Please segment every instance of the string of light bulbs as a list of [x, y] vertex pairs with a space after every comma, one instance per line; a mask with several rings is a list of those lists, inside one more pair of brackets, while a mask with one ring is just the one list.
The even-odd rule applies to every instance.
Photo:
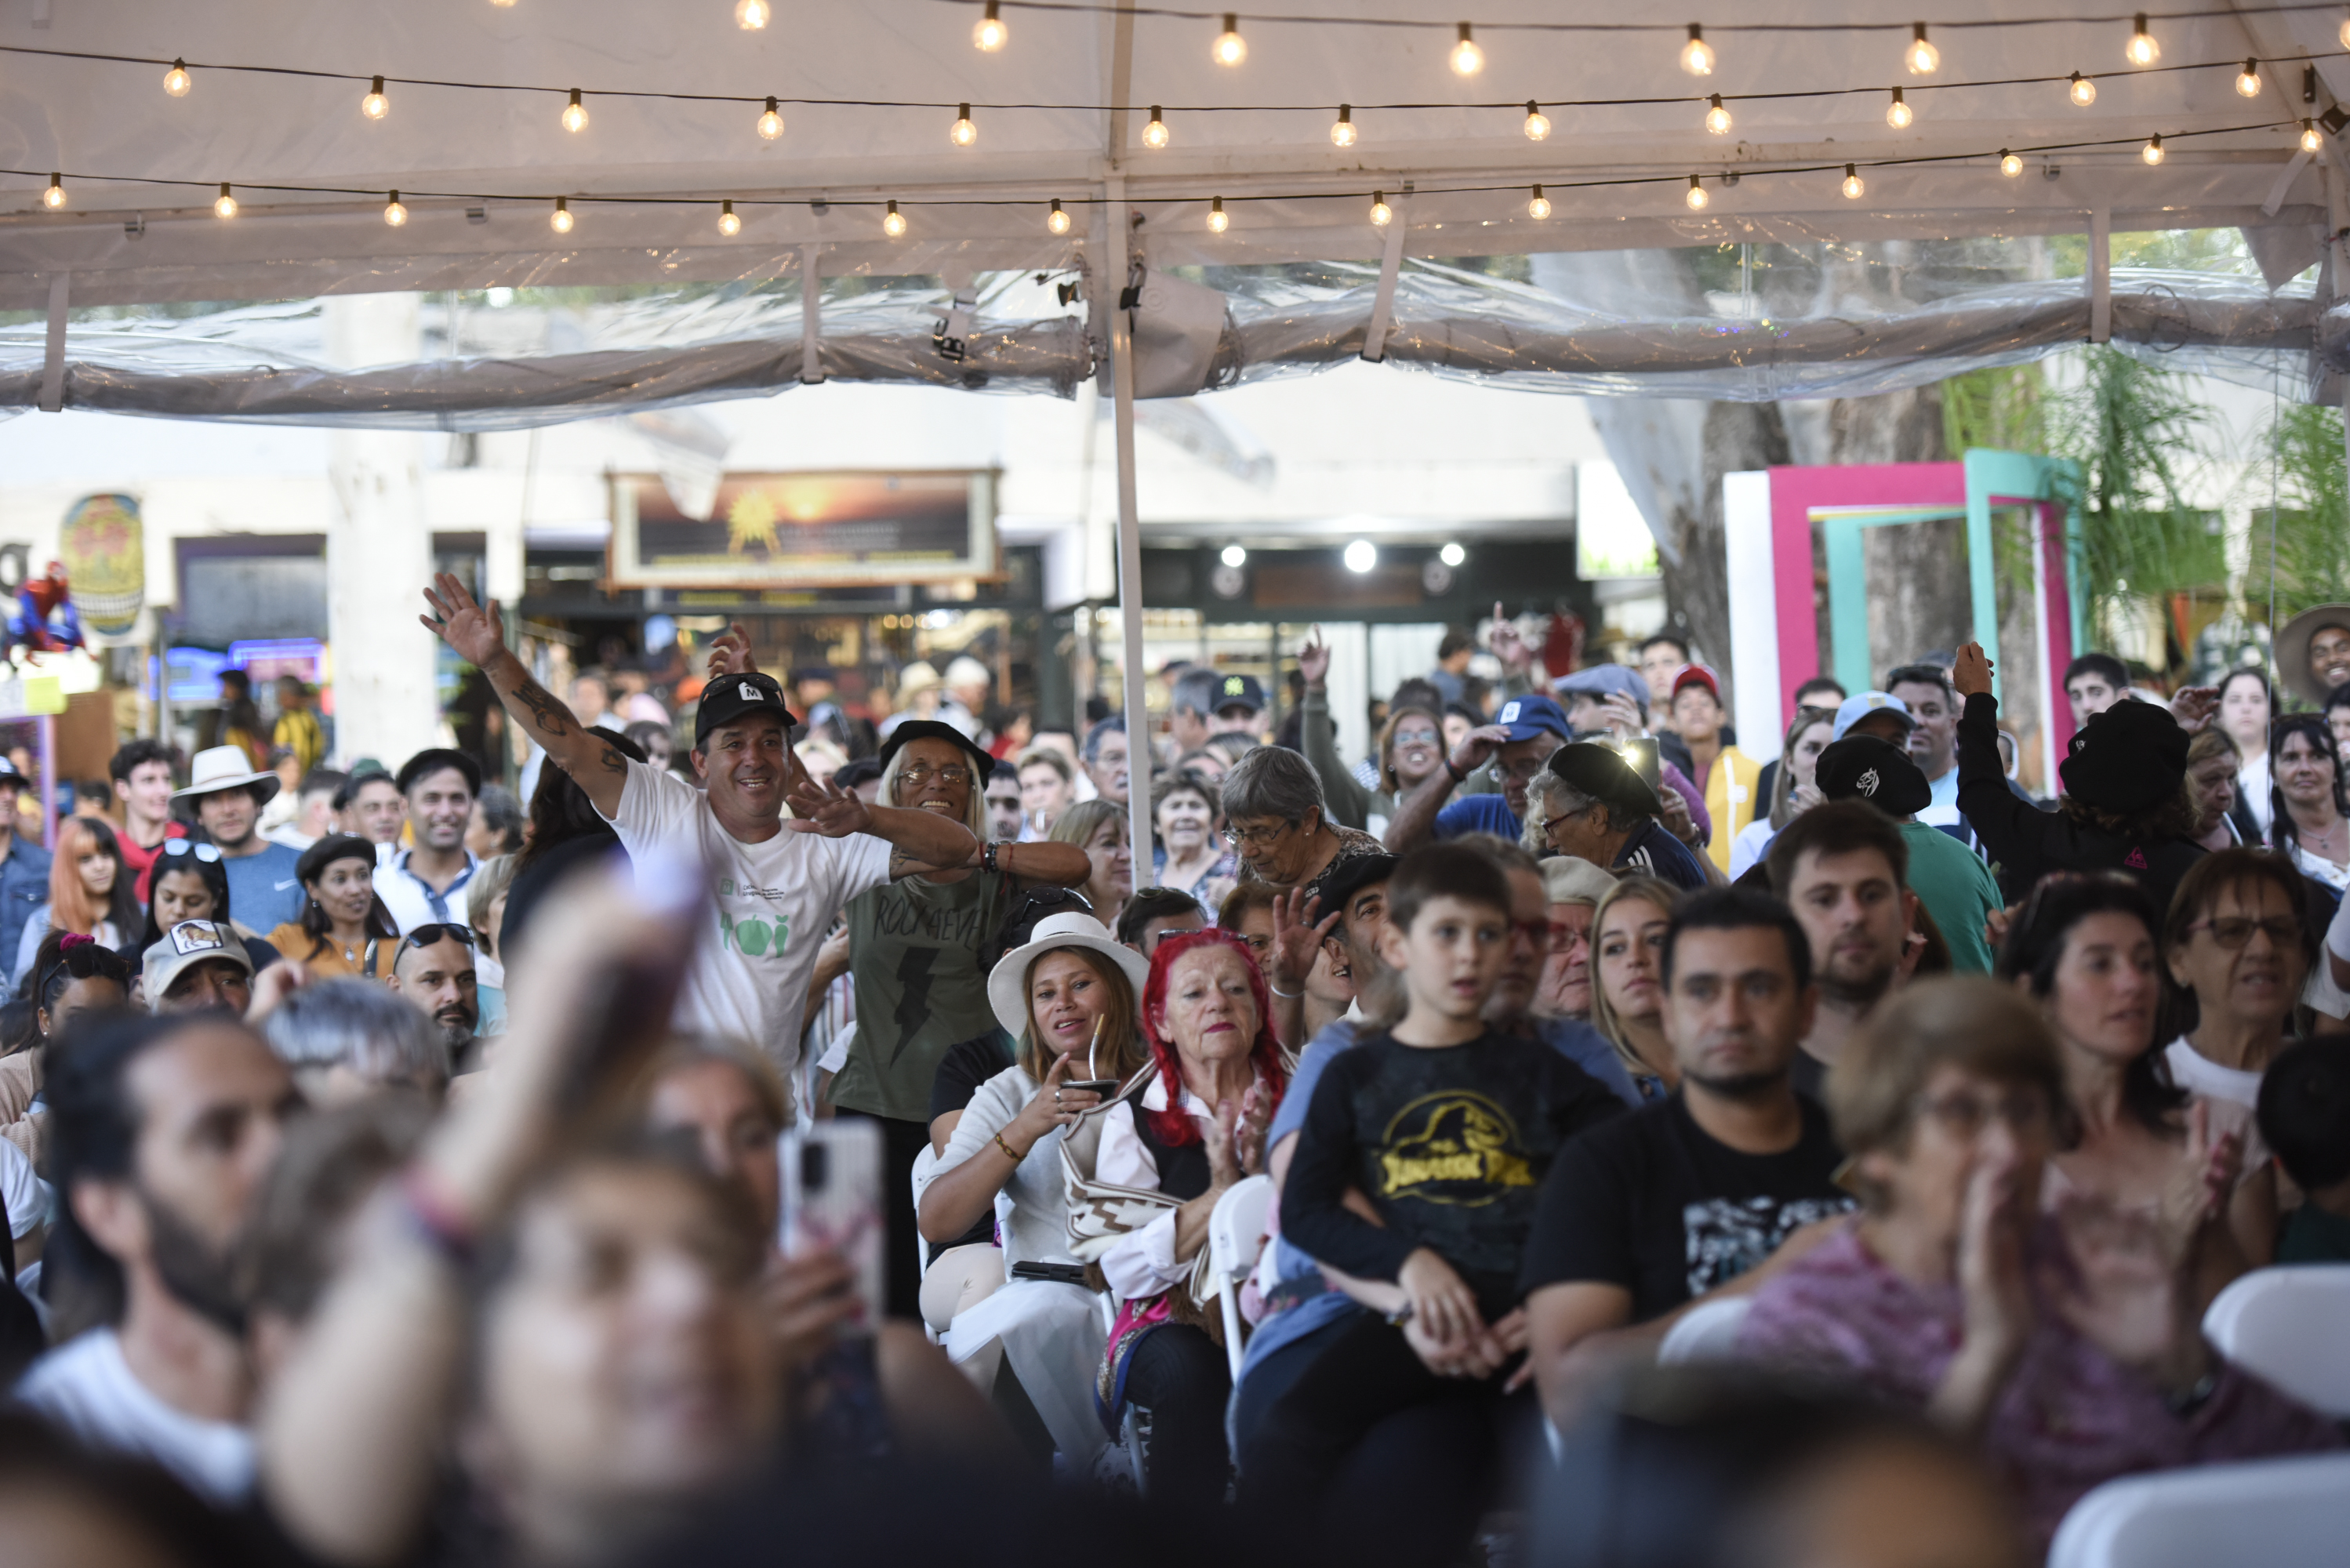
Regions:
[[[2260, 57], [2160, 62], [2158, 56], [2132, 69], [1910, 83], [1889, 87], [1865, 85], [1713, 93], [1625, 95], [1604, 98], [1481, 101], [1409, 100], [1339, 105], [1329, 139], [1341, 149], [1357, 145], [1362, 131], [1354, 113], [1523, 109], [1522, 131], [1528, 140], [1544, 140], [1553, 130], [1548, 110], [1641, 108], [1686, 103], [1700, 107], [1705, 130], [1724, 137], [1735, 127], [1731, 105], [1886, 94], [1887, 124], [1899, 130], [1914, 123], [1917, 110], [1908, 95], [2042, 86], [2063, 86], [2071, 103], [2084, 109], [2096, 102], [2098, 79], [2119, 76], [2230, 69], [2240, 96], [2256, 98], [2265, 88]], [[592, 122], [586, 100], [592, 98], [758, 105], [752, 129], [762, 140], [775, 141], [785, 133], [781, 106], [956, 111], [947, 135], [954, 146], [971, 148], [980, 140], [975, 112], [1140, 113], [1141, 105], [1066, 102], [848, 99], [624, 88], [560, 88], [538, 84], [396, 77], [293, 67], [189, 63], [175, 57], [163, 76], [164, 91], [174, 98], [189, 96], [197, 71], [240, 72], [369, 84], [359, 103], [362, 118], [380, 122], [390, 117], [390, 87], [559, 95], [565, 99], [557, 121], [567, 132], [580, 133]], [[1174, 142], [1167, 114], [1327, 113], [1328, 105], [1285, 103], [1148, 105], [1148, 119], [1139, 140], [1147, 151], [1163, 150]], [[0, 53], [131, 65], [160, 64], [157, 57], [1, 45]], [[2336, 55], [2331, 52], [2271, 57], [2268, 65], [2308, 67]], [[1932, 47], [1923, 23], [1914, 25], [1911, 64]], [[1456, 48], [1475, 47], [1464, 23]], [[2350, 18], [2342, 26], [2345, 48], [2350, 48]]]
[[[549, 226], [556, 234], [570, 234], [578, 221], [572, 206], [717, 206], [717, 232], [731, 239], [743, 231], [738, 208], [799, 206], [883, 208], [880, 229], [888, 239], [902, 238], [910, 228], [900, 204], [917, 207], [1035, 207], [1035, 197], [725, 197], [671, 195], [538, 195], [472, 192], [411, 191], [411, 197], [468, 204], [550, 202]], [[1414, 187], [1415, 195], [1467, 195], [1528, 191], [1527, 215], [1540, 222], [1553, 215], [1549, 191], [1582, 191], [1679, 184], [1686, 177], [1684, 202], [1691, 211], [1705, 211], [1712, 199], [1700, 172], [1595, 177], [1521, 184], [1482, 183]], [[1859, 171], [1976, 162], [1991, 157], [1988, 152], [1920, 153], [1836, 163], [1789, 163], [1723, 171], [1717, 184], [1840, 171], [1839, 192], [1847, 200], [1860, 200], [1867, 187]], [[2137, 145], [2142, 162], [2159, 166], [2167, 155], [2166, 135], [2158, 131], [2141, 144], [2134, 137], [2074, 140], [1998, 150], [1996, 167], [2009, 179], [2022, 173], [2025, 156], [2102, 151]], [[1107, 196], [1052, 197], [1045, 202], [1045, 227], [1049, 235], [1066, 236], [1074, 225], [1068, 208], [1107, 205]], [[363, 188], [275, 182], [246, 184], [246, 192], [368, 198], [375, 193]], [[1284, 192], [1261, 192], [1230, 198], [1238, 202], [1360, 200], [1364, 192], [1321, 189]], [[210, 189], [211, 181], [76, 171], [76, 181]], [[2170, 132], [2168, 141], [2278, 129], [2275, 121]], [[221, 182], [211, 208], [219, 220], [234, 220], [243, 212], [233, 182]], [[1120, 197], [1128, 207], [1197, 206], [1199, 194]], [[1380, 187], [1370, 192], [1365, 220], [1381, 229], [1393, 222], [1394, 211]], [[399, 189], [385, 192], [384, 223], [399, 228], [411, 214]], [[1208, 231], [1222, 235], [1231, 225], [1223, 193], [1209, 196]], [[42, 204], [56, 211], [67, 205], [65, 172], [50, 171]], [[2315, 152], [2323, 140], [2313, 120], [2297, 121], [2302, 150]], [[0, 169], [0, 176], [39, 177], [35, 170]]]

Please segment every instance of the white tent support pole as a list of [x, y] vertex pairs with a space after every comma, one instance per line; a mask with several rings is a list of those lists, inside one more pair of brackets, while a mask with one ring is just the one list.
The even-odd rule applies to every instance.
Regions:
[[1376, 363], [1384, 360], [1385, 342], [1391, 325], [1393, 302], [1398, 281], [1405, 231], [1408, 222], [1408, 196], [1399, 195], [1393, 205], [1393, 215], [1387, 230], [1380, 270], [1361, 358]]
[[800, 246], [802, 278], [801, 318], [802, 333], [802, 366], [799, 378], [803, 384], [820, 384], [823, 379], [820, 342], [822, 281], [817, 260], [825, 246], [812, 242]]
[[37, 407], [43, 411], [55, 413], [62, 410], [70, 274], [61, 273], [53, 275], [49, 281], [46, 354]]
[[[1145, 886], [1151, 850], [1150, 781], [1152, 760], [1144, 685], [1143, 603], [1135, 427], [1135, 370], [1130, 312], [1114, 309], [1110, 312], [1118, 507], [1118, 587], [1122, 633], [1122, 693], [1128, 754], [1128, 814], [1134, 886]], [[1108, 210], [1117, 226], [1112, 242], [1122, 286], [1127, 237], [1131, 232], [1131, 213], [1124, 200], [1123, 180], [1110, 182]]]
[[2089, 342], [2101, 344], [2111, 340], [2111, 292], [2110, 209], [2099, 206], [2091, 212], [2087, 275], [2090, 306]]

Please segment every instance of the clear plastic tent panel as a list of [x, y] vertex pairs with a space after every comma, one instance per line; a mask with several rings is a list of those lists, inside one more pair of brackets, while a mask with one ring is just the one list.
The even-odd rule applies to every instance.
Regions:
[[[1507, 387], [1580, 395], [1754, 400], [1860, 396], [1929, 382], [1973, 368], [2025, 362], [2087, 340], [2093, 319], [2086, 238], [2066, 234], [1855, 241], [1814, 238], [1790, 223], [1773, 236], [1676, 248], [1403, 260], [1379, 358], [1400, 366]], [[74, 313], [55, 368], [45, 319], [0, 324], [0, 407], [31, 407], [53, 373], [68, 406], [170, 417], [461, 430], [510, 428], [784, 390], [804, 379], [802, 281], [789, 254], [762, 278], [721, 284], [441, 293], [419, 296], [418, 357], [392, 365], [338, 366], [331, 350], [331, 305], [317, 298], [218, 307], [111, 307]], [[2350, 318], [2335, 320], [2318, 269], [2319, 240], [2303, 227], [2116, 235], [2108, 295], [2111, 339], [2131, 352], [2303, 398], [2350, 361]], [[1066, 396], [1097, 369], [1107, 300], [1063, 300], [1066, 270], [826, 278], [817, 316], [816, 377]], [[1313, 372], [1366, 352], [1379, 290], [1379, 267], [1367, 261], [1169, 268], [1169, 275], [1222, 296], [1223, 328], [1187, 392]]]

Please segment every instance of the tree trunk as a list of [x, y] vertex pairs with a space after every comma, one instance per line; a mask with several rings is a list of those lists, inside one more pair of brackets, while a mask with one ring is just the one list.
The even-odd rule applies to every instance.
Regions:
[[1724, 474], [1790, 462], [1787, 431], [1775, 404], [1717, 402], [1705, 405], [1700, 450], [1701, 470], [1694, 509], [1685, 496], [1675, 496], [1668, 512], [1669, 526], [1678, 551], [1679, 562], [1662, 562], [1662, 576], [1670, 623], [1690, 639], [1695, 652], [1727, 673], [1731, 645], [1721, 483]]
[[[1952, 518], [1867, 529], [1864, 534], [1872, 680], [1880, 684], [1887, 670], [1928, 653], [1950, 651], [1972, 636], [1970, 586], [1964, 520]], [[1838, 400], [1831, 405], [1826, 424], [1826, 462], [1844, 465], [1946, 461], [1939, 389], [1930, 386], [1865, 399]]]

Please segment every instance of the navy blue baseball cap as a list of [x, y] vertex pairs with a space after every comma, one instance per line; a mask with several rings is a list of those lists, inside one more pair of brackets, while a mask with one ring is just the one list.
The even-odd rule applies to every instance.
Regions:
[[1549, 735], [1562, 741], [1570, 740], [1572, 732], [1565, 713], [1554, 700], [1539, 694], [1513, 699], [1503, 704], [1492, 722], [1506, 730], [1511, 743]]
[[747, 714], [764, 711], [776, 716], [787, 737], [795, 721], [786, 705], [782, 689], [772, 676], [756, 672], [728, 674], [709, 680], [702, 694], [695, 715], [695, 751], [702, 750], [708, 735], [714, 730], [735, 722]]

